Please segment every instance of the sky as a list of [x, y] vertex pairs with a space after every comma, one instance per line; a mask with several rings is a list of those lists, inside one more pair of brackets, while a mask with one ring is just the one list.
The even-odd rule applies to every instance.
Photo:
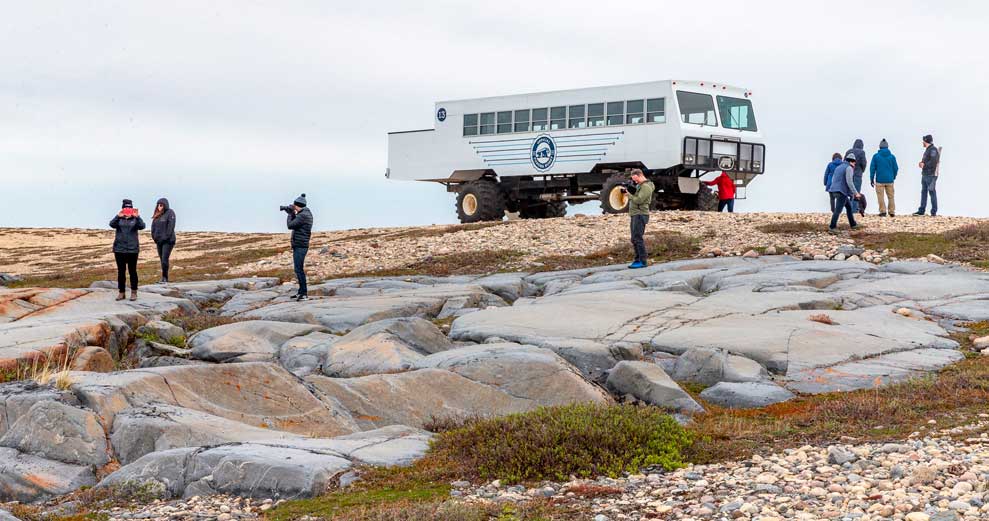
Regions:
[[[938, 190], [942, 214], [989, 217], [989, 176], [984, 166], [989, 110], [984, 34], [989, 18], [989, 2], [778, 2], [774, 1], [614, 2], [567, 1], [425, 2], [259, 1], [0, 1], [0, 227], [105, 227], [126, 196], [149, 215], [158, 197], [169, 197], [181, 230], [281, 232], [285, 218], [277, 209], [305, 191], [319, 230], [457, 222], [453, 196], [436, 184], [386, 180], [387, 132], [432, 127], [434, 101], [669, 79], [708, 80], [751, 89], [757, 118], [767, 141], [766, 173], [752, 184], [735, 211], [824, 211], [828, 205], [821, 177], [832, 152], [844, 152], [856, 138], [864, 139], [869, 157], [885, 137], [901, 166], [896, 195], [900, 214], [915, 210], [919, 200], [921, 136], [930, 133], [944, 150]], [[570, 212], [596, 213], [596, 205], [585, 203]]]

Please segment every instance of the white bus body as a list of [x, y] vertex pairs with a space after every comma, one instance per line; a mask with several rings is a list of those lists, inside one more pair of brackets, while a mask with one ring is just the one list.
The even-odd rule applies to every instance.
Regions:
[[[622, 211], [606, 201], [607, 178], [631, 168], [643, 168], [652, 178], [667, 177], [671, 182], [658, 187], [657, 206], [662, 207], [663, 194], [698, 194], [697, 176], [712, 170], [728, 171], [741, 187], [765, 170], [764, 141], [755, 119], [749, 91], [715, 82], [669, 80], [653, 82], [442, 102], [434, 104], [434, 129], [389, 133], [387, 177], [391, 179], [444, 182], [450, 191], [461, 192], [465, 184], [482, 180], [497, 183], [506, 200], [500, 203], [509, 210], [565, 201], [580, 202], [600, 197], [605, 211]], [[554, 216], [532, 210], [530, 217]], [[495, 207], [486, 218], [500, 218]]]

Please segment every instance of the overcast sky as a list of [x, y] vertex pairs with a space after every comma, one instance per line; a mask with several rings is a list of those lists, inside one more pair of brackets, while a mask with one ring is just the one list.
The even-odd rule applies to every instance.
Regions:
[[388, 132], [432, 127], [434, 101], [677, 78], [723, 82], [752, 89], [758, 121], [767, 138], [767, 171], [736, 206], [739, 211], [822, 211], [828, 204], [820, 178], [832, 151], [844, 152], [856, 137], [864, 138], [869, 156], [886, 137], [902, 168], [897, 183], [898, 213], [914, 212], [919, 199], [921, 136], [930, 132], [945, 150], [938, 190], [943, 214], [989, 216], [989, 174], [985, 166], [989, 82], [984, 51], [989, 2], [634, 2], [532, 1], [464, 2], [220, 1], [0, 1], [0, 226], [104, 227], [126, 196], [149, 214], [157, 197], [169, 196], [183, 230], [279, 231], [285, 223], [276, 208], [306, 191], [319, 229], [455, 222], [454, 199], [438, 185], [384, 180]]

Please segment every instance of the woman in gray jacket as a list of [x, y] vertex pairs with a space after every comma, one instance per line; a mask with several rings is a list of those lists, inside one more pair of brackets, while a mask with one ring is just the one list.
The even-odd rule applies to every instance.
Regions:
[[137, 300], [138, 279], [137, 264], [140, 247], [138, 235], [139, 231], [145, 229], [146, 225], [130, 199], [123, 199], [121, 211], [110, 221], [109, 226], [116, 230], [113, 248], [118, 274], [118, 301], [125, 299], [126, 279], [125, 272], [129, 270], [131, 283], [131, 293], [130, 300]]
[[161, 284], [167, 284], [169, 275], [169, 258], [176, 242], [175, 228], [176, 218], [175, 212], [169, 207], [169, 201], [165, 198], [160, 198], [156, 204], [156, 209], [153, 216], [151, 231], [152, 238], [156, 245], [161, 264]]

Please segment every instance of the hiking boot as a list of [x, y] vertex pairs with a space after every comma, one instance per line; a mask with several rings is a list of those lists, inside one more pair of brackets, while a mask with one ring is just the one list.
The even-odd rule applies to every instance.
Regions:
[[639, 261], [635, 261], [629, 265], [628, 268], [631, 269], [638, 269], [645, 268], [646, 266], [645, 262]]
[[891, 212], [889, 213], [889, 217], [895, 217], [895, 214]]
[[924, 216], [925, 214], [924, 212], [920, 211], [919, 211], [912, 214], [910, 215], [919, 216]]
[[881, 217], [887, 217], [887, 213], [883, 212], [884, 213], [879, 213], [878, 216]]
[[125, 293], [121, 292], [120, 292], [116, 298], [116, 299], [114, 300], [119, 301], [125, 300], [126, 296]]
[[850, 226], [850, 229], [853, 230], [857, 230], [861, 228], [861, 226], [860, 225], [856, 223], [856, 224]]
[[828, 233], [831, 234], [836, 235], [840, 233], [838, 229], [836, 228], [830, 228], [829, 226]]
[[306, 295], [300, 295], [299, 297], [298, 295], [297, 301], [301, 302], [304, 301], [308, 301], [309, 299], [310, 298]]
[[136, 290], [131, 292], [129, 300], [132, 301], [138, 301], [137, 292]]

